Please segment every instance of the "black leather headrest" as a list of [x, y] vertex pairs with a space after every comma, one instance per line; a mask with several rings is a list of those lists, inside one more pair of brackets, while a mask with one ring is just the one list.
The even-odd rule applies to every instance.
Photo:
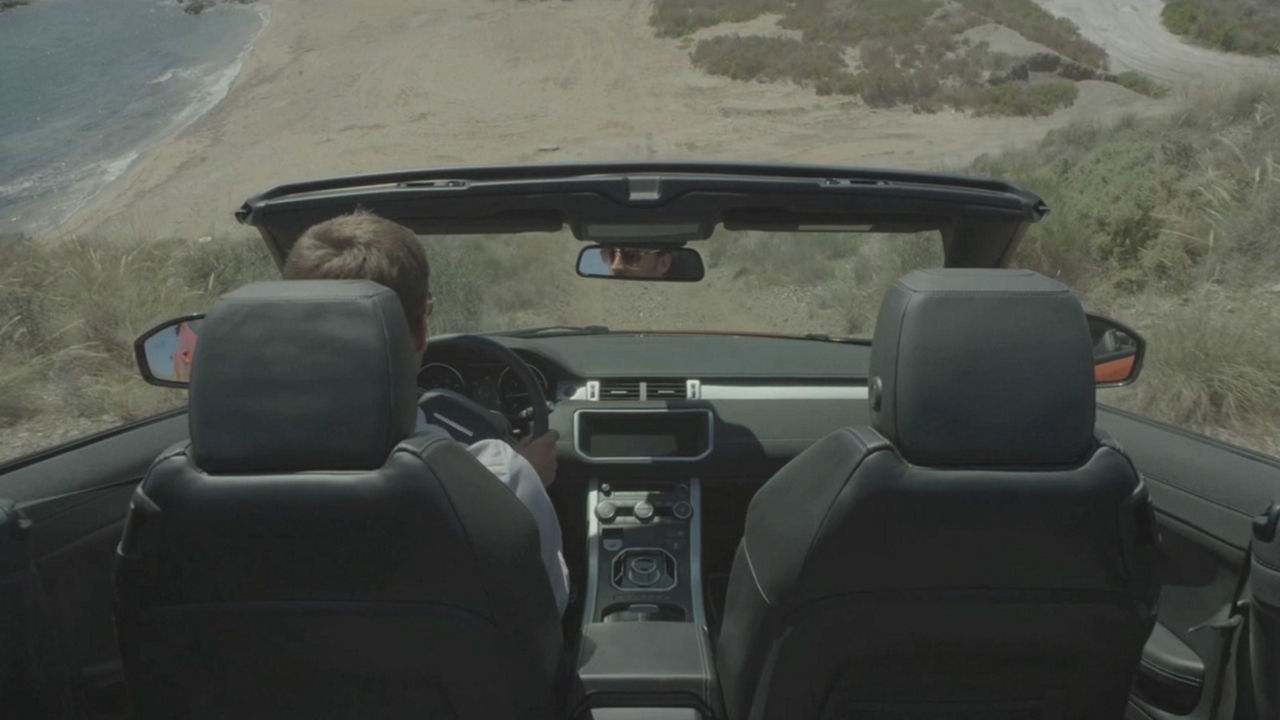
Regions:
[[894, 444], [909, 463], [928, 466], [1015, 466], [1068, 465], [1081, 460], [1092, 446], [1095, 415], [1095, 391], [1087, 320], [1079, 300], [1065, 285], [1028, 270], [934, 269], [913, 271], [896, 282], [888, 291], [879, 313], [872, 347], [870, 404], [873, 427]]
[[366, 470], [382, 466], [395, 444], [412, 433], [416, 419], [415, 371], [408, 326], [396, 294], [385, 286], [366, 280], [291, 280], [250, 284], [221, 297], [204, 320], [192, 365], [190, 396], [190, 426], [193, 460], [207, 473], [275, 473], [309, 470]]

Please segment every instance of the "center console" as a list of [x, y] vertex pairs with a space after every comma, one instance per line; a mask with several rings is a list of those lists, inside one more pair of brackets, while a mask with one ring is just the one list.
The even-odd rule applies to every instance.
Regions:
[[583, 629], [578, 661], [581, 695], [577, 703], [577, 717], [604, 716], [621, 708], [663, 708], [681, 713], [680, 717], [701, 718], [718, 716], [718, 691], [704, 610], [701, 570], [701, 513], [700, 486], [696, 477], [645, 481], [591, 481], [587, 497], [588, 529], [588, 566]]
[[589, 572], [584, 621], [590, 623], [665, 621], [705, 624], [700, 571], [701, 538], [699, 485], [696, 479], [673, 481], [591, 483], [588, 494], [588, 554]]

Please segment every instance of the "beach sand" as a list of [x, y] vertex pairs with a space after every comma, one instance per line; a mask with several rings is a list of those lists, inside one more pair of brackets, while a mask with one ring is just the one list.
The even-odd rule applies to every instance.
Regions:
[[793, 84], [739, 82], [705, 74], [691, 66], [688, 41], [656, 37], [648, 22], [652, 0], [518, 2], [514, 0], [364, 0], [357, 6], [343, 0], [269, 0], [270, 18], [224, 100], [177, 135], [144, 148], [139, 161], [49, 235], [56, 236], [200, 237], [242, 232], [232, 213], [248, 196], [285, 182], [345, 174], [428, 167], [500, 163], [629, 160], [728, 160], [850, 164], [928, 169], [958, 168], [979, 155], [1033, 142], [1050, 129], [1082, 117], [1103, 119], [1127, 112], [1157, 112], [1163, 105], [1112, 84], [1086, 81], [1076, 106], [1047, 118], [971, 118], [958, 113], [917, 114], [908, 109], [870, 109], [854, 97], [823, 97]]

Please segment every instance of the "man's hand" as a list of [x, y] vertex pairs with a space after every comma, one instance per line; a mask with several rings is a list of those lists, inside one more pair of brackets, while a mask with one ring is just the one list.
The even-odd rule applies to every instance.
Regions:
[[515, 448], [536, 470], [544, 486], [549, 486], [554, 482], [557, 469], [557, 458], [556, 443], [559, 438], [559, 433], [553, 429], [536, 438], [526, 438]]

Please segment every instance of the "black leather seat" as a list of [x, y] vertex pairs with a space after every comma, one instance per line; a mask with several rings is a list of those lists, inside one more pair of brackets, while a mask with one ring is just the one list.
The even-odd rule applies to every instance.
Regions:
[[539, 553], [539, 537], [532, 517], [516, 497], [458, 444], [443, 438], [409, 437], [416, 422], [416, 392], [407, 325], [395, 294], [367, 281], [290, 281], [252, 284], [219, 299], [200, 329], [190, 392], [190, 440], [159, 456], [135, 493], [117, 560], [118, 630], [129, 684], [142, 718], [527, 718], [559, 715], [563, 699], [561, 625]]
[[1154, 530], [1148, 494], [1126, 455], [1094, 431], [1094, 394], [1090, 345], [1083, 308], [1065, 286], [1029, 271], [955, 270], [913, 271], [891, 287], [882, 305], [873, 342], [870, 389], [873, 427], [846, 428], [825, 437], [786, 466], [753, 497], [732, 572], [716, 656], [730, 718], [812, 718], [994, 720], [1120, 720], [1143, 644], [1152, 628], [1157, 594]]

